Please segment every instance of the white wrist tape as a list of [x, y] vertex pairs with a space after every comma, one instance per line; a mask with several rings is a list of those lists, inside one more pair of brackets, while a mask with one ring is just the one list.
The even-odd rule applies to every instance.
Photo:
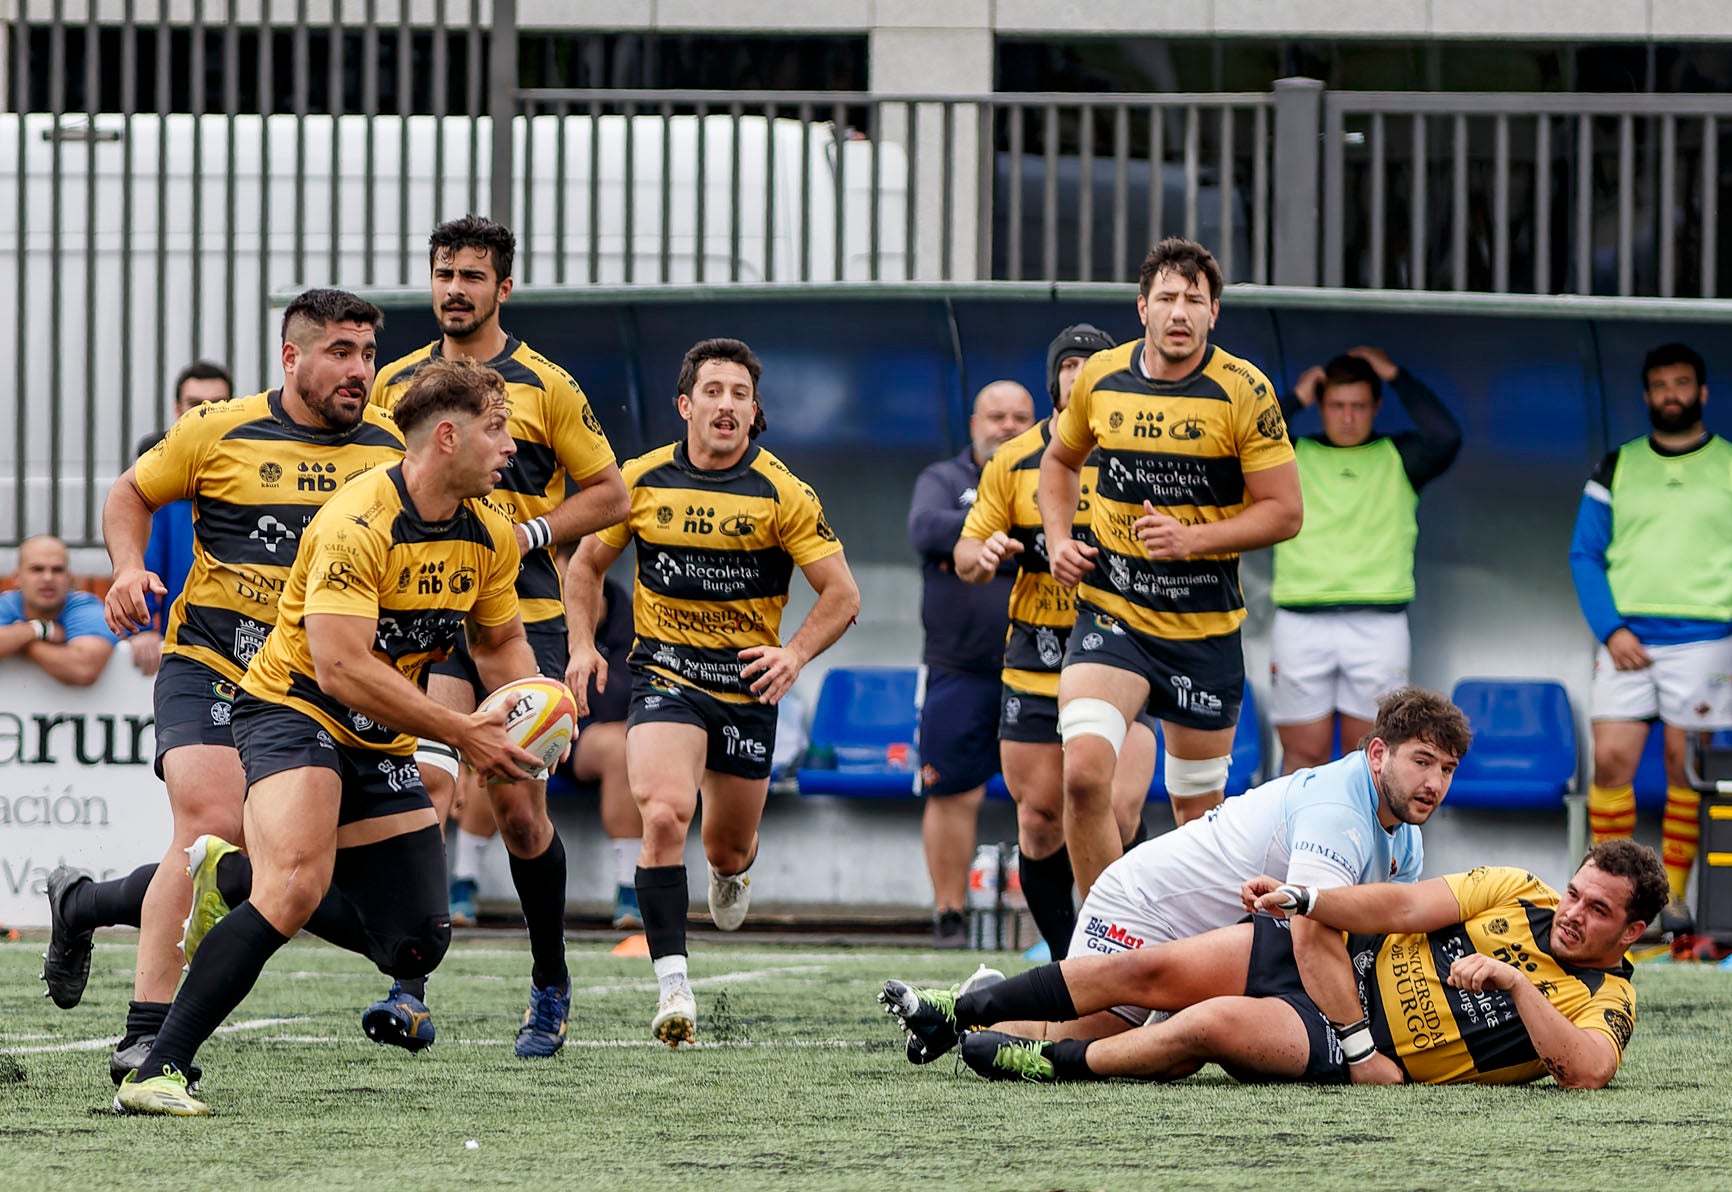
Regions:
[[551, 530], [545, 517], [537, 517], [522, 524], [529, 542], [530, 549], [539, 549], [547, 547], [552, 541]]
[[32, 627], [38, 641], [47, 641], [51, 637], [53, 625], [51, 621], [44, 619], [32, 619], [29, 623]]
[[1367, 1018], [1362, 1018], [1353, 1023], [1333, 1028], [1342, 1047], [1345, 1059], [1350, 1065], [1368, 1061], [1376, 1052]]
[[1284, 911], [1292, 915], [1304, 915], [1309, 913], [1315, 903], [1315, 892], [1312, 888], [1300, 885], [1282, 884], [1274, 892], [1278, 897], [1277, 905]]

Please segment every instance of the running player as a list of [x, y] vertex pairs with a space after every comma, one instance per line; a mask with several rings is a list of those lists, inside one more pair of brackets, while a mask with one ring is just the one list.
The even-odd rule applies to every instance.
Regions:
[[[593, 614], [602, 577], [632, 539], [637, 542], [634, 617], [638, 640], [630, 658], [632, 699], [627, 728], [627, 772], [643, 821], [643, 849], [636, 876], [639, 905], [660, 993], [651, 1033], [670, 1046], [695, 1041], [696, 1007], [688, 978], [686, 930], [690, 896], [682, 855], [700, 790], [703, 798], [702, 840], [709, 867], [709, 913], [718, 929], [733, 931], [744, 921], [774, 747], [777, 705], [806, 664], [838, 639], [859, 612], [859, 591], [814, 491], [754, 441], [765, 426], [757, 395], [762, 366], [749, 347], [736, 339], [708, 339], [693, 346], [682, 360], [676, 405], [688, 428], [684, 439], [631, 460], [626, 466], [632, 513], [626, 521], [583, 540], [570, 567], [572, 659], [566, 681], [582, 702], [592, 677], [602, 689], [617, 681], [593, 646], [594, 626], [576, 620]], [[780, 620], [796, 565], [818, 595], [816, 604], [787, 645], [780, 644]]]
[[[1001, 768], [1017, 809], [1020, 880], [1028, 908], [1054, 959], [1063, 959], [1076, 925], [1071, 859], [1064, 843], [1062, 761], [1057, 708], [1060, 664], [1075, 620], [1074, 593], [1051, 577], [1036, 494], [1040, 462], [1059, 414], [1068, 406], [1072, 384], [1089, 356], [1116, 346], [1107, 334], [1088, 324], [1076, 324], [1059, 333], [1047, 350], [1047, 381], [1055, 415], [999, 447], [980, 475], [976, 497], [954, 551], [955, 576], [969, 583], [990, 583], [1005, 558], [1014, 557], [1018, 568], [1009, 601], [1011, 624], [1005, 640], [998, 731]], [[1153, 773], [1156, 744], [1152, 719], [1144, 715], [1131, 725], [1113, 777], [1113, 808], [1120, 839], [1127, 851], [1145, 838], [1141, 816]], [[1075, 533], [1086, 536], [1090, 499], [1097, 481], [1092, 461], [1082, 471]]]
[[[1324, 887], [1417, 880], [1424, 862], [1420, 828], [1446, 795], [1456, 766], [1472, 739], [1461, 710], [1435, 693], [1405, 687], [1380, 701], [1375, 733], [1363, 749], [1323, 767], [1282, 777], [1213, 808], [1205, 817], [1143, 844], [1107, 868], [1084, 901], [1068, 956], [1113, 955], [1197, 935], [1242, 918], [1241, 884], [1265, 873], [1296, 884]], [[1293, 949], [1308, 995], [1334, 1022], [1351, 1022], [1358, 1017], [1352, 970], [1339, 934], [1305, 920], [1294, 933]], [[916, 1041], [906, 1051], [911, 1062], [929, 1062], [954, 1040], [944, 1033], [956, 991], [919, 989], [890, 980], [879, 999]], [[1078, 1032], [1101, 1037], [1142, 1025], [1157, 1006], [1130, 1002], [1091, 1015]], [[1355, 1082], [1398, 1082], [1401, 1074], [1386, 1059], [1354, 1067]]]
[[[1237, 555], [1293, 536], [1301, 525], [1301, 499], [1294, 456], [1275, 394], [1256, 367], [1207, 342], [1219, 312], [1222, 274], [1210, 252], [1190, 241], [1170, 237], [1153, 248], [1142, 265], [1137, 309], [1147, 336], [1097, 355], [1085, 363], [1041, 461], [1039, 503], [1054, 579], [1077, 588], [1077, 616], [1059, 686], [1059, 733], [1064, 742], [1065, 837], [1078, 886], [1085, 893], [1122, 848], [1111, 815], [1112, 775], [1129, 724], [1145, 709], [1159, 717], [1164, 735], [1166, 785], [1180, 824], [1201, 815], [1221, 801], [1245, 678], [1238, 629], [1245, 616]], [[1092, 545], [1072, 538], [1082, 469], [1098, 446], [1098, 480], [1090, 510]]]
[[163, 864], [102, 884], [63, 866], [48, 881], [52, 932], [43, 975], [57, 1006], [77, 1005], [88, 977], [92, 929], [121, 923], [140, 926], [134, 997], [109, 1069], [116, 1083], [143, 1059], [174, 995], [184, 962], [178, 940], [192, 900], [185, 851], [202, 834], [240, 839], [245, 781], [229, 728], [237, 684], [277, 620], [277, 603], [312, 515], [348, 480], [401, 459], [401, 442], [393, 423], [365, 401], [374, 374], [375, 334], [384, 317], [377, 307], [341, 290], [316, 289], [294, 298], [283, 315], [281, 388], [237, 400], [203, 403], [176, 422], [167, 435], [115, 481], [104, 509], [104, 533], [115, 576], [106, 600], [107, 623], [119, 634], [142, 632], [151, 625], [147, 597], [165, 592], [164, 579], [143, 564], [153, 511], [177, 499], [193, 501], [196, 548], [182, 594], [169, 611], [161, 666], [154, 685], [156, 772], [166, 783], [174, 828]]
[[[428, 239], [433, 307], [443, 337], [380, 370], [371, 401], [390, 411], [422, 368], [439, 359], [469, 359], [488, 365], [505, 380], [516, 452], [491, 499], [513, 519], [524, 564], [517, 585], [525, 627], [540, 673], [559, 679], [567, 662], [566, 624], [554, 547], [622, 519], [627, 511], [626, 495], [614, 454], [586, 397], [566, 372], [503, 330], [499, 310], [511, 293], [515, 237], [503, 225], [472, 215], [438, 225]], [[520, 1056], [551, 1055], [563, 1041], [570, 992], [563, 940], [567, 875], [565, 850], [547, 813], [545, 781], [521, 779], [485, 787], [510, 858], [511, 873], [528, 928], [532, 957], [532, 987], [525, 1021], [537, 1024], [535, 1031], [519, 1033], [515, 1045]], [[472, 712], [486, 691], [462, 645], [432, 668], [426, 689], [433, 699], [456, 712]], [[442, 825], [451, 808], [459, 773], [458, 759], [442, 742], [429, 741], [417, 755]], [[466, 799], [483, 799], [479, 781], [470, 773]], [[399, 991], [393, 990], [373, 1011], [384, 1008]]]
[[[116, 1111], [193, 1117], [210, 1111], [187, 1091], [187, 1076], [198, 1048], [249, 992], [269, 958], [307, 922], [333, 885], [352, 907], [355, 944], [400, 981], [424, 981], [450, 944], [444, 853], [437, 817], [414, 762], [417, 736], [445, 741], [485, 778], [509, 778], [541, 768], [538, 758], [513, 744], [504, 729], [505, 708], [461, 716], [428, 698], [417, 685], [428, 664], [472, 631], [472, 658], [490, 688], [534, 672], [514, 590], [520, 556], [511, 521], [481, 499], [497, 485], [514, 451], [502, 381], [474, 361], [441, 361], [423, 370], [395, 410], [408, 449], [403, 461], [347, 486], [308, 525], [283, 594], [279, 622], [245, 673], [232, 727], [248, 783], [245, 817], [252, 866], [251, 893], [231, 911], [194, 920], [187, 932], [188, 976], [139, 1072], [127, 1075], [115, 1099]], [[202, 911], [230, 845], [206, 836], [193, 851], [195, 882]], [[425, 1006], [406, 1016], [411, 1030], [426, 1018]]]
[[[1000, 1022], [1014, 1034], [980, 1030], [963, 1036], [961, 1054], [970, 1067], [989, 1078], [1052, 1081], [1134, 1078], [1178, 1079], [1213, 1061], [1239, 1079], [1348, 1084], [1354, 1068], [1378, 1055], [1394, 1059], [1408, 1082], [1514, 1084], [1551, 1077], [1564, 1088], [1603, 1088], [1614, 1077], [1635, 1024], [1635, 994], [1626, 950], [1665, 904], [1668, 889], [1662, 865], [1650, 849], [1621, 838], [1591, 850], [1561, 894], [1520, 868], [1484, 867], [1403, 887], [1317, 890], [1282, 885], [1258, 898], [1259, 910], [1303, 914], [1349, 936], [1364, 1017], [1335, 1029], [1303, 991], [1286, 921], [1262, 917], [1190, 939], [1116, 957], [1075, 960], [1034, 970], [957, 1000], [956, 1026]], [[1177, 1011], [1165, 1022], [1102, 1040], [1073, 1037], [1070, 1019], [1131, 996]]]

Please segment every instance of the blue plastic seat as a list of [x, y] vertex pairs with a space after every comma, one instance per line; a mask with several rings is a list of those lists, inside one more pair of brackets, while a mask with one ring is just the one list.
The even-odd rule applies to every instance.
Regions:
[[1664, 726], [1657, 719], [1650, 727], [1633, 781], [1634, 790], [1638, 811], [1660, 813], [1666, 802], [1668, 785], [1664, 759]]
[[1458, 682], [1451, 697], [1467, 716], [1474, 735], [1471, 747], [1456, 773], [1444, 806], [1522, 811], [1560, 810], [1578, 768], [1575, 721], [1567, 692], [1560, 684], [1550, 680], [1472, 679]]
[[858, 797], [911, 797], [919, 764], [914, 747], [916, 723], [915, 698], [918, 672], [913, 668], [879, 667], [835, 668], [826, 673], [814, 711], [806, 756], [796, 774], [801, 795], [834, 795]]

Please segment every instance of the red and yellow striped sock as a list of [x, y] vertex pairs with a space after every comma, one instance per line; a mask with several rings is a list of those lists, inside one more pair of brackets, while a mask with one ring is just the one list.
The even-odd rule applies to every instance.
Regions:
[[1588, 797], [1589, 820], [1592, 844], [1596, 845], [1612, 839], [1627, 838], [1632, 835], [1636, 818], [1635, 798], [1632, 784], [1628, 783], [1615, 787], [1607, 787], [1596, 784], [1590, 786]]
[[1700, 796], [1693, 788], [1669, 785], [1663, 821], [1662, 859], [1668, 876], [1672, 897], [1682, 900], [1686, 895], [1689, 876], [1698, 851], [1700, 828], [1698, 811]]

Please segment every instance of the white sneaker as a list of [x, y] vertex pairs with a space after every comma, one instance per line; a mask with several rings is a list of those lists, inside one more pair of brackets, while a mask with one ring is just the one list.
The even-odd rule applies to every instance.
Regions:
[[750, 877], [744, 874], [728, 876], [717, 874], [712, 867], [709, 871], [709, 913], [715, 926], [721, 931], [735, 931], [744, 923], [750, 899]]
[[1006, 980], [1005, 975], [1000, 971], [981, 963], [974, 974], [969, 977], [958, 987], [957, 997]]
[[689, 984], [682, 980], [679, 984], [661, 994], [657, 1013], [651, 1023], [652, 1035], [673, 1049], [682, 1043], [690, 1045], [695, 1043], [696, 1012], [695, 999]]

